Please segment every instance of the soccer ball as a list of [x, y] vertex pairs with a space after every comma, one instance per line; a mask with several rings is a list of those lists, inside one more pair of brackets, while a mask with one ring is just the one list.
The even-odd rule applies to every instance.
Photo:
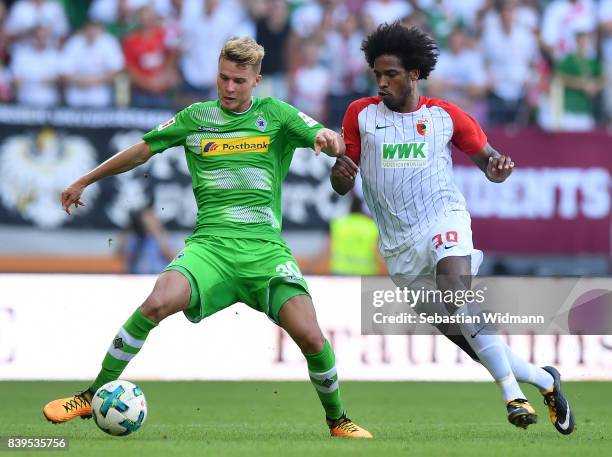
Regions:
[[125, 436], [139, 429], [146, 419], [147, 411], [147, 406], [144, 394], [139, 387], [125, 380], [117, 380], [105, 384], [98, 389], [94, 395], [92, 401], [92, 414], [96, 424], [100, 429], [109, 434], [115, 436]]

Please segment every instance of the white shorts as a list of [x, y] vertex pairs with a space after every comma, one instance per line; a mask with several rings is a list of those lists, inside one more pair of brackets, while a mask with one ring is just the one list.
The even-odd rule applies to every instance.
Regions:
[[463, 211], [458, 211], [450, 215], [437, 220], [428, 230], [425, 236], [418, 242], [406, 250], [394, 255], [384, 258], [390, 275], [412, 275], [424, 276], [435, 275], [437, 263], [443, 258], [451, 256], [471, 256], [471, 275], [476, 275], [483, 259], [483, 253], [473, 247], [471, 225], [471, 219], [468, 213]]

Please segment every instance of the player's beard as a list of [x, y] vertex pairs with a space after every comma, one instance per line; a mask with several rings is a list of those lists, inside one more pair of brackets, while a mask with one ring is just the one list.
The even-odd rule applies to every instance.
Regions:
[[392, 111], [397, 112], [402, 112], [402, 109], [406, 106], [407, 102], [411, 99], [412, 95], [412, 89], [408, 86], [402, 90], [396, 95], [392, 95], [383, 98], [384, 105]]

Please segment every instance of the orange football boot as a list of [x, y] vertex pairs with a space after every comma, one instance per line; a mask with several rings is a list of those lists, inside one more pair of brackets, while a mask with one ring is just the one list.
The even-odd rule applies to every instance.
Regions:
[[43, 414], [47, 420], [55, 424], [66, 422], [77, 417], [84, 419], [92, 418], [91, 394], [88, 390], [70, 397], [55, 400], [48, 403], [43, 410]]
[[370, 432], [354, 423], [345, 415], [334, 421], [327, 420], [327, 423], [330, 429], [331, 436], [334, 437], [359, 438], [373, 438], [373, 436]]

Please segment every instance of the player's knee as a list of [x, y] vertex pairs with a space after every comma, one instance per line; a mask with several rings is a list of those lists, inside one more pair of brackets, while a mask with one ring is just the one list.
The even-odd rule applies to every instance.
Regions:
[[183, 274], [175, 271], [168, 271], [162, 273], [158, 279], [152, 292], [142, 305], [141, 310], [143, 314], [150, 319], [158, 323], [167, 317], [180, 311], [184, 311], [188, 308], [190, 301], [191, 290], [189, 282]]
[[[461, 291], [469, 290], [469, 284], [465, 276], [454, 274], [449, 274], [442, 276], [437, 276], [436, 281], [438, 290], [442, 291], [443, 293], [449, 291], [454, 293]], [[447, 311], [452, 315], [456, 313], [459, 308], [454, 302], [444, 302], [444, 305]]]
[[302, 352], [305, 354], [313, 354], [318, 353], [322, 351], [325, 343], [325, 339], [318, 328], [314, 329], [310, 329], [306, 331], [301, 334], [295, 339]]
[[461, 275], [453, 274], [447, 274], [442, 276], [439, 275], [436, 279], [437, 287], [441, 292], [452, 291], [465, 290], [469, 288], [464, 279]]
[[168, 310], [169, 307], [166, 303], [161, 294], [155, 292], [148, 296], [141, 306], [141, 311], [144, 316], [158, 323], [162, 320], [169, 315]]
[[461, 257], [457, 256], [452, 256], [441, 259], [436, 266], [436, 281], [438, 290], [445, 291], [456, 291], [469, 289], [471, 284], [470, 256], [465, 256]]

